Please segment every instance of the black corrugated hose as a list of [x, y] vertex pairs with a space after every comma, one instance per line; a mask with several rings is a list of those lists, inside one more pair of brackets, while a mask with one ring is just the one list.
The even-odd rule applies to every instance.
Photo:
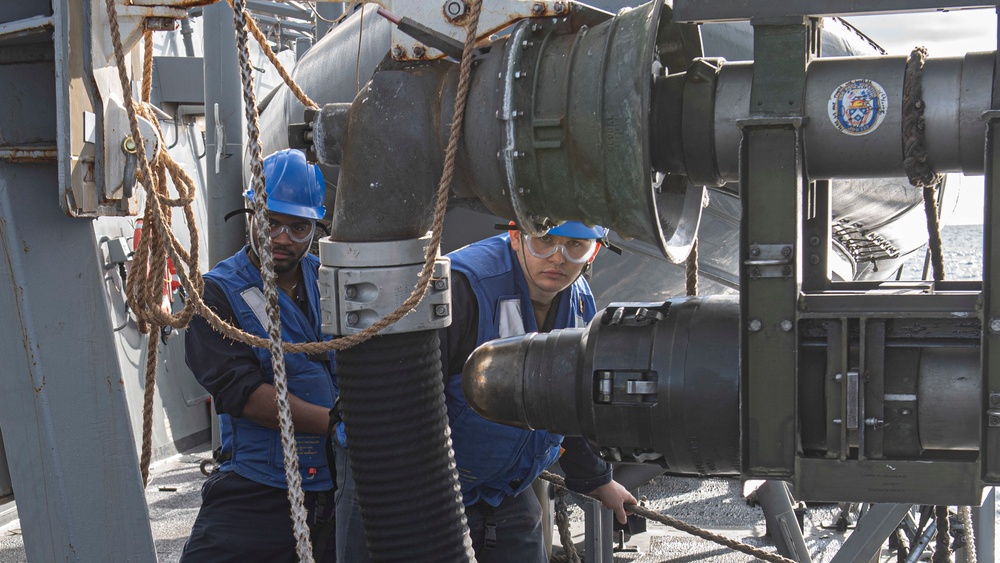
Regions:
[[364, 343], [337, 353], [337, 368], [349, 454], [370, 553], [374, 561], [447, 562], [471, 561], [473, 554], [468, 535], [451, 443], [443, 391], [438, 336], [435, 330], [410, 333], [379, 335]]

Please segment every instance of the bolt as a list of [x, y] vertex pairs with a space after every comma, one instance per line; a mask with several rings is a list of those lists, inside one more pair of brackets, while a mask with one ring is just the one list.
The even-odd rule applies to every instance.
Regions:
[[842, 424], [842, 419], [837, 418], [832, 420], [833, 424], [839, 425]]
[[415, 45], [413, 48], [413, 52], [415, 57], [419, 58], [424, 56], [425, 52], [425, 48], [423, 46], [419, 45]]
[[912, 412], [911, 410], [907, 408], [903, 408], [898, 412], [902, 415], [907, 416], [911, 414]]
[[781, 250], [781, 252], [782, 256], [787, 257], [791, 255], [792, 250], [790, 246], [783, 246]]
[[446, 2], [444, 10], [448, 18], [453, 20], [464, 15], [467, 8], [464, 2], [457, 0], [451, 0]]
[[401, 58], [403, 55], [403, 51], [401, 48], [397, 46], [398, 47], [393, 47], [392, 52], [392, 56], [397, 59]]
[[360, 319], [359, 314], [352, 312], [347, 314], [347, 325], [352, 326], [357, 325]]
[[757, 267], [752, 267], [750, 270], [750, 276], [755, 278], [760, 276], [760, 269]]
[[992, 414], [989, 417], [989, 426], [992, 427], [996, 427], [1000, 426], [1000, 415]]
[[791, 267], [786, 265], [787, 266], [783, 266], [782, 271], [783, 276], [790, 276], [791, 274]]
[[811, 236], [809, 240], [809, 244], [812, 246], [818, 246], [818, 245], [820, 241], [819, 237], [814, 235], [815, 236]]
[[446, 317], [449, 313], [448, 306], [443, 304], [435, 306], [435, 315], [441, 317]]
[[514, 76], [515, 79], [518, 79], [527, 77], [528, 75], [527, 71], [522, 71], [518, 70], [520, 71], [515, 71]]
[[810, 263], [814, 265], [818, 265], [820, 262], [820, 258], [818, 255], [812, 254], [809, 259]]
[[542, 30], [542, 26], [541, 25], [537, 23], [533, 23], [531, 27], [531, 31], [534, 33], [537, 33]]
[[834, 379], [835, 381], [839, 382], [843, 379], [843, 375], [839, 373], [837, 374], [835, 374]]
[[553, 5], [553, 9], [555, 13], [559, 14], [563, 12], [564, 10], [564, 4], [561, 2], [557, 2]]
[[760, 252], [760, 248], [756, 246], [752, 246], [754, 247], [751, 247], [750, 252], [751, 256], [759, 256]]
[[992, 318], [990, 321], [990, 330], [995, 333], [996, 333], [1000, 332], [1000, 318]]
[[434, 280], [433, 285], [435, 290], [442, 291], [448, 288], [448, 283], [446, 279], [441, 278]]
[[793, 321], [787, 319], [782, 321], [781, 320], [780, 327], [783, 331], [788, 332], [792, 330], [794, 326]]
[[523, 40], [521, 44], [523, 50], [526, 50], [531, 48], [535, 44], [532, 42], [527, 40]]
[[752, 332], [759, 332], [762, 328], [762, 322], [758, 319], [752, 319], [749, 323], [749, 330]]
[[357, 295], [357, 288], [353, 286], [349, 286], [345, 288], [345, 294], [348, 299], [353, 299], [358, 296]]
[[546, 8], [544, 4], [540, 2], [535, 2], [532, 7], [532, 13], [535, 15], [540, 15], [545, 12]]
[[991, 407], [995, 407], [1000, 406], [1000, 393], [990, 393], [989, 398], [989, 403]]

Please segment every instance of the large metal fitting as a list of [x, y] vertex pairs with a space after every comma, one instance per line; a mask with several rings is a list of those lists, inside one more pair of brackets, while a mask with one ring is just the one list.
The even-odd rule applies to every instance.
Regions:
[[[358, 333], [394, 311], [408, 298], [416, 284], [425, 259], [425, 249], [430, 241], [430, 236], [426, 235], [418, 239], [380, 242], [340, 242], [324, 239], [319, 242], [320, 266], [318, 279], [320, 294], [323, 332], [327, 334], [346, 335]], [[445, 328], [451, 323], [450, 291], [450, 259], [438, 256], [436, 260], [431, 281], [423, 298], [412, 311], [382, 331], [382, 333], [401, 333]]]

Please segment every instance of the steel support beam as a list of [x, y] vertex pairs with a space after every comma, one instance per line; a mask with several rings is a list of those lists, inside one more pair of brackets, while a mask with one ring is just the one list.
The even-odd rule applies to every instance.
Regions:
[[[801, 127], [807, 66], [816, 50], [817, 21], [801, 18], [783, 18], [755, 22], [755, 73], [750, 98], [751, 117], [742, 122], [741, 194], [744, 211], [741, 228], [741, 390], [743, 441], [743, 474], [748, 477], [789, 479], [793, 473], [796, 448], [796, 372], [797, 368], [796, 301], [799, 290], [801, 247], [801, 207], [804, 185]], [[782, 262], [776, 268], [770, 262]]]
[[853, 563], [861, 561], [871, 561], [880, 551], [881, 547], [888, 537], [900, 523], [912, 506], [905, 504], [873, 504], [858, 523], [854, 530], [831, 561], [831, 563]]
[[583, 509], [585, 516], [585, 534], [584, 551], [586, 560], [603, 563], [610, 563], [614, 561], [613, 549], [614, 545], [613, 536], [613, 513], [609, 510], [603, 510], [599, 502], [588, 499], [582, 499], [579, 506]]
[[[994, 64], [993, 87], [991, 109], [984, 116], [987, 120], [983, 236], [983, 268], [982, 315], [984, 324], [982, 334], [982, 366], [983, 372], [982, 399], [983, 417], [980, 448], [983, 480], [989, 483], [1000, 483], [1000, 227], [1000, 171], [996, 168], [1000, 160], [1000, 74], [996, 71], [1000, 63], [1000, 51], [997, 51]], [[1000, 42], [1000, 27], [998, 27], [998, 42]]]
[[[0, 422], [28, 560], [35, 561], [152, 561], [155, 553], [125, 392], [126, 383], [114, 345], [111, 318], [105, 298], [104, 259], [95, 240], [94, 221], [69, 218], [59, 207], [60, 174], [50, 148], [60, 135], [69, 136], [55, 117], [67, 101], [55, 83], [59, 68], [50, 60], [32, 63], [0, 66], [0, 107], [6, 108], [0, 141], [7, 147], [18, 147], [43, 140], [38, 158], [0, 158], [0, 319]], [[68, 24], [67, 2], [36, 2], [39, 13], [52, 9], [57, 33]], [[67, 44], [56, 46], [60, 62], [69, 56]], [[0, 8], [0, 21], [9, 8]]]
[[228, 213], [244, 206], [243, 152], [242, 89], [233, 28], [233, 11], [224, 1], [204, 7], [204, 56], [207, 180], [206, 212], [210, 235], [208, 242], [208, 255], [210, 267], [234, 253], [245, 244], [245, 223], [240, 217], [224, 224], [223, 217]]
[[995, 559], [996, 504], [996, 493], [993, 487], [987, 489], [984, 502], [978, 507], [972, 506], [972, 518], [975, 535], [976, 562], [984, 563], [992, 563]]
[[811, 558], [794, 510], [794, 505], [787, 484], [781, 481], [771, 480], [764, 482], [756, 491], [757, 499], [764, 514], [768, 532], [772, 539], [779, 554], [801, 563], [811, 563]]

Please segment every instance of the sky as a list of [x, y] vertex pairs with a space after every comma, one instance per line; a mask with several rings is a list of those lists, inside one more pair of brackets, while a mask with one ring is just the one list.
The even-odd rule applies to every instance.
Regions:
[[[997, 41], [997, 12], [993, 9], [977, 9], [881, 16], [863, 16], [844, 18], [880, 45], [891, 55], [905, 56], [916, 46], [926, 46], [930, 57], [950, 57], [961, 56], [968, 52], [996, 50]], [[959, 198], [953, 210], [944, 209], [946, 222], [950, 224], [982, 224], [983, 194], [983, 177], [950, 174], [947, 181], [949, 187], [959, 185]]]

